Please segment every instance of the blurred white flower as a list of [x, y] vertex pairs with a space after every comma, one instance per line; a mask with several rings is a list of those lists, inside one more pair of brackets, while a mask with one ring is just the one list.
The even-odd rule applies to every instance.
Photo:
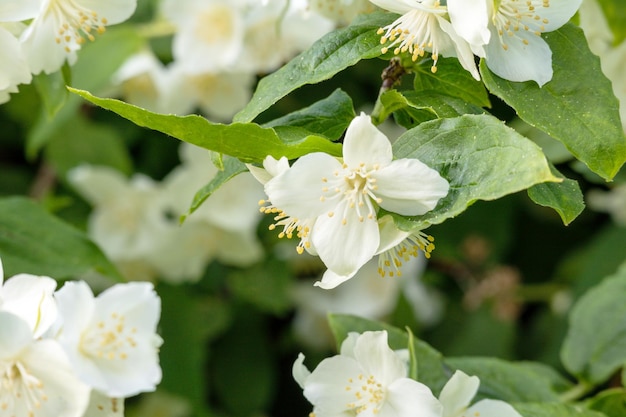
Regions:
[[56, 337], [65, 350], [78, 376], [89, 385], [108, 397], [123, 398], [147, 391], [153, 391], [161, 379], [161, 370], [159, 364], [158, 349], [163, 340], [156, 334], [156, 328], [160, 315], [160, 300], [154, 291], [151, 283], [137, 282], [117, 284], [103, 292], [96, 298], [89, 287], [85, 282], [67, 282], [55, 293], [60, 313], [61, 327]]
[[443, 407], [443, 417], [460, 417], [469, 416], [492, 417], [522, 417], [511, 405], [503, 401], [498, 400], [486, 399], [481, 400], [470, 406], [470, 403], [478, 390], [480, 382], [478, 377], [474, 376], [469, 376], [461, 371], [457, 370], [443, 388], [440, 394], [439, 399]]
[[3, 415], [17, 416], [66, 417], [81, 417], [87, 406], [90, 388], [77, 378], [63, 350], [57, 341], [49, 339], [35, 340], [29, 324], [14, 314], [0, 310], [0, 410]]
[[554, 31], [567, 23], [579, 8], [582, 0], [530, 0], [522, 2], [515, 0], [448, 0], [448, 7], [453, 26], [471, 45], [474, 53], [485, 58], [488, 68], [497, 75], [508, 80], [518, 82], [533, 80], [542, 86], [552, 79], [552, 53], [549, 46], [541, 37], [542, 33]]
[[18, 5], [8, 8], [12, 15], [10, 19], [6, 17], [0, 17], [3, 21], [21, 21], [33, 19], [21, 37], [25, 54], [33, 75], [42, 72], [51, 73], [59, 70], [66, 60], [72, 65], [76, 59], [76, 53], [86, 41], [95, 41], [95, 35], [103, 33], [106, 26], [118, 23], [128, 19], [134, 12], [136, 7], [136, 0], [122, 0], [98, 2], [90, 0], [21, 0]]
[[441, 4], [439, 0], [370, 0], [381, 8], [403, 15], [389, 25], [380, 29], [378, 33], [382, 35], [381, 42], [384, 46], [382, 50], [383, 54], [392, 49], [395, 55], [408, 52], [414, 62], [426, 52], [430, 52], [434, 61], [431, 70], [434, 74], [437, 70], [437, 62], [439, 57], [457, 57], [462, 66], [476, 79], [480, 78], [470, 46], [465, 40], [458, 35], [454, 27], [447, 19], [448, 12], [446, 6]]
[[586, 200], [590, 208], [597, 211], [609, 213], [615, 223], [622, 226], [626, 226], [626, 184], [622, 184], [615, 186], [611, 191], [592, 190], [588, 192]]
[[303, 234], [305, 238], [310, 234], [310, 240], [314, 249], [329, 270], [321, 282], [315, 284], [327, 289], [333, 288], [353, 276], [357, 270], [379, 252], [380, 234], [377, 212], [378, 207], [404, 215], [420, 215], [432, 210], [441, 198], [448, 193], [449, 183], [435, 171], [416, 159], [393, 159], [390, 141], [371, 122], [369, 116], [362, 114], [352, 121], [345, 135], [342, 160], [321, 152], [311, 153], [300, 158], [287, 170], [265, 183], [265, 190], [271, 202], [270, 214], [276, 212], [293, 219], [305, 221], [312, 229]]
[[50, 277], [30, 275], [22, 273], [9, 278], [3, 282], [4, 279], [2, 261], [0, 259], [0, 311], [12, 313], [22, 319], [29, 326], [34, 338], [38, 338], [46, 332], [56, 320], [57, 316], [57, 307], [53, 297], [53, 293], [56, 287], [56, 281]]
[[112, 398], [101, 393], [96, 390], [91, 390], [88, 407], [82, 417], [124, 417], [124, 398]]
[[348, 25], [359, 15], [373, 12], [377, 8], [368, 0], [308, 0], [310, 10], [314, 11], [332, 20], [340, 25]]
[[304, 395], [314, 407], [313, 414], [317, 417], [330, 417], [342, 415], [393, 417], [417, 416], [424, 417], [441, 417], [442, 407], [427, 386], [409, 378], [406, 364], [400, 356], [388, 347], [386, 331], [360, 333], [351, 333], [342, 344], [340, 354], [322, 361], [312, 373], [303, 365], [304, 357], [301, 353], [293, 366], [293, 377], [303, 389]]
[[[29, 67], [24, 56], [21, 45], [14, 33], [8, 30], [8, 25], [0, 25], [0, 104], [7, 102], [10, 98], [10, 94], [18, 92], [17, 85], [30, 83], [32, 78]], [[0, 21], [2, 21], [2, 11], [0, 8]]]

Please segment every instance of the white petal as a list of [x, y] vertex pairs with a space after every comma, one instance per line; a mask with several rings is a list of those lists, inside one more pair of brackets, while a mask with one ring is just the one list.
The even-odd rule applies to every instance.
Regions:
[[85, 8], [97, 14], [101, 18], [105, 18], [108, 25], [116, 24], [124, 21], [131, 17], [134, 12], [135, 12], [137, 0], [109, 0], [105, 1], [95, 0], [76, 0], [76, 3]]
[[311, 373], [308, 369], [304, 364], [305, 357], [301, 352], [297, 358], [292, 367], [292, 375], [294, 379], [303, 390], [307, 379]]
[[22, 0], [18, 1], [12, 0], [0, 0], [0, 21], [5, 22], [11, 22], [22, 21], [34, 18], [40, 12], [40, 0]]
[[[475, 62], [473, 53], [470, 44], [459, 36], [451, 23], [441, 17], [437, 17], [441, 30], [447, 34], [449, 38], [449, 42], [442, 42], [442, 46], [439, 53], [446, 58], [452, 56], [457, 57], [463, 68], [470, 72], [476, 80], [480, 80], [480, 76]], [[441, 36], [442, 40], [446, 40], [444, 36]]]
[[447, 8], [451, 22], [456, 32], [461, 37], [471, 44], [482, 45], [488, 43], [490, 38], [490, 32], [488, 28], [488, 23], [489, 17], [488, 13], [487, 0], [447, 0]]
[[338, 355], [323, 360], [311, 374], [307, 379], [304, 389], [304, 395], [309, 401], [326, 414], [338, 414], [348, 410], [347, 404], [354, 401], [354, 393], [345, 389], [348, 384], [348, 378], [356, 378], [364, 372], [355, 359], [344, 356]]
[[534, 12], [542, 18], [547, 20], [547, 23], [542, 22], [544, 29], [542, 32], [549, 32], [558, 29], [570, 20], [581, 6], [582, 0], [551, 0], [548, 7], [544, 7], [540, 4], [535, 6]]
[[357, 271], [354, 271], [348, 274], [344, 275], [340, 275], [336, 273], [329, 269], [327, 269], [324, 273], [321, 280], [314, 283], [314, 285], [323, 289], [332, 289], [336, 287], [350, 279], [356, 275]]
[[[335, 158], [325, 153], [311, 153], [302, 157], [295, 162], [292, 167], [265, 184], [265, 191], [274, 206], [284, 211], [290, 216], [301, 219], [314, 218], [333, 210], [336, 204], [328, 199], [324, 201], [320, 198], [323, 193], [322, 188], [327, 187], [332, 188], [333, 173], [342, 169], [341, 163]], [[329, 183], [324, 182], [325, 178]]]
[[404, 215], [421, 215], [435, 208], [439, 200], [447, 195], [449, 188], [448, 182], [435, 171], [416, 159], [400, 159], [394, 161], [386, 167], [372, 174], [377, 181], [376, 196], [382, 198], [381, 207], [389, 211]]
[[484, 399], [471, 406], [467, 411], [467, 416], [473, 416], [478, 415], [481, 417], [522, 417], [520, 413], [515, 410], [511, 405], [503, 401], [498, 400]]
[[440, 394], [439, 399], [443, 405], [444, 411], [443, 417], [455, 417], [461, 414], [467, 408], [478, 389], [480, 382], [478, 377], [474, 376], [469, 376], [461, 371], [457, 370], [443, 388]]
[[373, 375], [378, 382], [385, 386], [400, 378], [405, 378], [407, 375], [407, 369], [405, 364], [401, 359], [389, 346], [386, 331], [377, 331], [375, 332], [365, 332], [357, 339], [354, 348], [354, 354], [355, 358], [363, 368], [367, 375]]
[[[515, 33], [521, 38], [510, 37], [510, 38], [504, 37], [508, 49], [504, 49], [494, 28], [492, 28], [492, 37], [490, 42], [485, 49], [487, 65], [491, 71], [502, 78], [516, 82], [521, 82], [533, 80], [537, 82], [540, 87], [552, 79], [552, 53], [548, 45], [541, 37], [531, 33], [519, 31]], [[521, 39], [526, 39], [528, 43], [526, 46]]]
[[366, 218], [361, 222], [356, 210], [348, 207], [348, 201], [343, 201], [336, 209], [333, 216], [322, 215], [317, 219], [310, 239], [317, 250], [319, 256], [326, 266], [338, 275], [348, 275], [353, 274], [363, 265], [373, 257], [379, 244], [379, 233], [377, 220]]
[[28, 325], [28, 323], [18, 316], [6, 311], [0, 311], [0, 361], [8, 360], [15, 356], [31, 342], [33, 341], [33, 337], [32, 332]]
[[379, 7], [386, 10], [394, 12], [394, 13], [403, 14], [411, 10], [416, 7], [413, 3], [418, 3], [417, 1], [403, 0], [369, 0], [374, 4]]
[[370, 116], [362, 113], [351, 121], [346, 132], [343, 148], [343, 158], [345, 163], [351, 168], [357, 168], [363, 163], [367, 169], [376, 164], [384, 166], [390, 163], [392, 159], [392, 151], [391, 144], [386, 136], [373, 125]]
[[377, 250], [377, 254], [384, 252], [398, 245], [399, 244], [410, 235], [410, 233], [399, 229], [395, 224], [391, 215], [386, 215], [378, 220], [380, 235], [380, 240], [379, 247]]
[[112, 398], [101, 393], [96, 390], [92, 390], [91, 393], [88, 406], [83, 417], [124, 417], [124, 398]]
[[387, 396], [386, 401], [378, 416], [383, 417], [403, 417], [408, 416], [431, 417], [441, 417], [442, 409], [441, 403], [438, 401], [427, 386], [409, 378], [403, 378], [395, 381], [387, 387]]

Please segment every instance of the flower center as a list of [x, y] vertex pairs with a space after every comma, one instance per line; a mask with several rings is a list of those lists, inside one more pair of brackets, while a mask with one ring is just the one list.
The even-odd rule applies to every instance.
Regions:
[[358, 414], [365, 412], [372, 408], [371, 414], [376, 414], [380, 409], [385, 399], [385, 391], [381, 384], [371, 375], [366, 378], [362, 374], [355, 378], [349, 378], [345, 390], [354, 393], [354, 401], [347, 404], [346, 407]]
[[43, 388], [43, 383], [37, 378], [29, 373], [26, 367], [21, 362], [17, 361], [8, 365], [0, 375], [0, 413], [3, 414], [9, 410], [13, 410], [17, 415], [34, 416], [36, 410], [41, 408], [43, 402], [48, 400]]
[[539, 37], [545, 30], [545, 24], [549, 23], [548, 19], [541, 17], [539, 13], [540, 9], [550, 7], [550, 0], [503, 0], [500, 4], [492, 19], [497, 31], [503, 49], [509, 50], [509, 40], [517, 40], [528, 46], [528, 40], [518, 35], [518, 33], [529, 32]]
[[[382, 36], [380, 42], [384, 46], [381, 50], [382, 53], [387, 53], [390, 48], [394, 48], [392, 52], [396, 55], [408, 52], [411, 56], [412, 61], [416, 61], [419, 57], [423, 57], [426, 51], [430, 51], [434, 62], [431, 70], [434, 74], [437, 70], [436, 64], [439, 56], [439, 42], [440, 30], [436, 15], [446, 13], [446, 8], [437, 1], [426, 11], [415, 9], [411, 10], [386, 27], [379, 29], [377, 33]], [[421, 7], [428, 7], [424, 5]]]
[[236, 17], [232, 8], [224, 5], [215, 5], [200, 14], [196, 20], [194, 35], [201, 41], [208, 44], [215, 44], [231, 38], [236, 26], [235, 21]]
[[388, 273], [390, 277], [402, 275], [401, 268], [404, 262], [409, 261], [411, 257], [417, 257], [421, 249], [427, 259], [431, 257], [430, 253], [435, 249], [434, 241], [434, 237], [421, 231], [416, 231], [405, 238], [401, 243], [379, 255], [378, 266], [378, 272], [384, 278]]
[[87, 331], [81, 336], [80, 345], [81, 352], [87, 356], [95, 357], [99, 359], [106, 359], [111, 360], [120, 359], [122, 360], [127, 359], [129, 350], [136, 347], [137, 343], [133, 337], [137, 330], [135, 327], [130, 327], [125, 324], [125, 316], [113, 312], [107, 320], [103, 320], [97, 323], [96, 327]]
[[[345, 201], [342, 224], [347, 225], [348, 210], [356, 210], [357, 216], [360, 222], [364, 222], [366, 218], [370, 220], [376, 220], [376, 208], [373, 203], [373, 201], [379, 204], [383, 201], [373, 193], [377, 190], [376, 179], [370, 175], [381, 167], [376, 164], [371, 169], [367, 169], [365, 163], [361, 163], [358, 168], [349, 169], [345, 163], [343, 166], [343, 171], [338, 170], [333, 173], [335, 179], [330, 182], [326, 177], [321, 178], [324, 184], [320, 198], [321, 201], [332, 200], [337, 200], [337, 207], [341, 207], [339, 201]], [[327, 216], [332, 217], [336, 214], [332, 211], [329, 211]]]
[[53, 15], [59, 29], [55, 40], [57, 44], [64, 45], [64, 48], [68, 53], [76, 49], [85, 42], [85, 38], [94, 42], [95, 38], [92, 32], [93, 31], [100, 34], [106, 31], [105, 26], [108, 22], [105, 17], [101, 17], [94, 11], [86, 8], [78, 4], [73, 0], [52, 0], [49, 6], [48, 13]]

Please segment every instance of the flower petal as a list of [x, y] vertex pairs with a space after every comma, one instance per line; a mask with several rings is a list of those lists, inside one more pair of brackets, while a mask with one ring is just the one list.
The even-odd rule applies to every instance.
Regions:
[[304, 389], [306, 380], [312, 374], [304, 364], [305, 356], [301, 353], [299, 353], [298, 357], [294, 363], [292, 367], [292, 374], [294, 379], [300, 387]]
[[387, 387], [387, 395], [385, 403], [377, 416], [384, 417], [418, 416], [421, 417], [441, 417], [442, 409], [441, 403], [438, 401], [427, 386], [409, 378], [402, 378], [395, 381]]
[[363, 163], [367, 169], [376, 164], [384, 167], [392, 161], [392, 148], [388, 138], [373, 125], [370, 116], [362, 113], [351, 121], [346, 132], [343, 148], [343, 158], [345, 163], [351, 168], [357, 168]]
[[464, 39], [470, 44], [481, 45], [488, 43], [490, 38], [490, 32], [488, 28], [488, 22], [489, 18], [488, 11], [488, 4], [486, 0], [447, 0], [447, 8], [452, 25], [456, 33]]
[[466, 414], [470, 416], [479, 415], [482, 417], [523, 417], [511, 405], [503, 401], [487, 399], [484, 399], [469, 407]]
[[335, 158], [327, 154], [318, 152], [305, 155], [295, 162], [292, 167], [269, 181], [265, 185], [265, 191], [273, 205], [293, 217], [301, 219], [314, 218], [333, 210], [336, 203], [329, 200], [320, 199], [323, 193], [322, 189], [326, 186], [333, 187], [330, 183], [325, 183], [324, 179], [331, 182], [334, 177], [332, 173], [343, 168], [341, 163]]
[[33, 18], [39, 14], [40, 8], [40, 0], [22, 0], [18, 1], [12, 0], [0, 0], [0, 21], [5, 22], [13, 22], [22, 21]]
[[372, 174], [372, 177], [376, 179], [378, 188], [375, 193], [382, 201], [379, 205], [386, 210], [403, 215], [421, 215], [435, 208], [439, 200], [447, 195], [449, 188], [448, 182], [435, 171], [417, 159], [400, 159], [394, 161], [389, 165]]
[[304, 391], [304, 395], [309, 401], [326, 414], [338, 414], [348, 410], [347, 405], [354, 400], [354, 393], [345, 389], [348, 383], [349, 378], [356, 378], [363, 373], [363, 370], [356, 360], [346, 356], [339, 355], [323, 360], [306, 380]]
[[314, 285], [323, 289], [332, 289], [337, 287], [337, 286], [350, 279], [356, 275], [357, 271], [344, 275], [340, 275], [336, 273], [329, 269], [327, 269], [323, 275], [321, 280], [314, 283]]
[[365, 218], [361, 223], [357, 211], [353, 208], [348, 207], [348, 201], [342, 201], [336, 208], [333, 216], [323, 215], [318, 217], [311, 235], [311, 240], [324, 264], [335, 273], [339, 275], [348, 275], [353, 274], [363, 265], [373, 257], [379, 245], [379, 231], [376, 219]]
[[542, 5], [548, 2], [537, 1], [535, 6], [534, 13], [541, 17], [542, 24], [543, 28], [542, 32], [549, 32], [558, 29], [569, 21], [580, 7], [583, 0], [550, 0], [548, 8]]
[[354, 351], [354, 357], [362, 367], [366, 375], [373, 375], [377, 382], [385, 386], [389, 385], [396, 380], [407, 376], [407, 369], [405, 364], [399, 356], [388, 346], [387, 331], [371, 331], [361, 334], [355, 342]]
[[[533, 80], [542, 86], [552, 79], [553, 72], [552, 67], [552, 52], [547, 44], [540, 36], [524, 31], [516, 32], [517, 37], [505, 38], [506, 44], [506, 49], [500, 41], [496, 29], [491, 27], [492, 34], [490, 43], [485, 47], [486, 61], [487, 65], [492, 72], [505, 79], [516, 82], [521, 82]], [[522, 41], [528, 41], [528, 46]]]
[[443, 388], [439, 396], [439, 399], [443, 405], [444, 409], [443, 417], [455, 417], [461, 414], [467, 408], [478, 389], [480, 382], [478, 377], [474, 376], [469, 376], [461, 371], [457, 370]]

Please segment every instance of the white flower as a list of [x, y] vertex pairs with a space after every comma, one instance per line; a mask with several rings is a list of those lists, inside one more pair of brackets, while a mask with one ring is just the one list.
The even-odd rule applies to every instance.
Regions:
[[35, 338], [39, 338], [44, 333], [48, 330], [57, 318], [57, 307], [52, 295], [56, 287], [56, 281], [49, 277], [26, 274], [18, 274], [8, 279], [3, 284], [3, 269], [1, 259], [0, 262], [0, 311], [9, 312], [18, 316], [28, 325]]
[[19, 317], [8, 312], [0, 311], [0, 414], [11, 416], [65, 417], [81, 417], [87, 405], [89, 397], [89, 387], [81, 382], [74, 373], [61, 346], [53, 339], [35, 340], [28, 324]]
[[443, 407], [443, 417], [460, 417], [469, 416], [492, 417], [522, 417], [510, 404], [499, 400], [483, 399], [470, 406], [470, 403], [477, 391], [480, 383], [479, 378], [475, 376], [469, 376], [461, 371], [457, 370], [443, 388], [440, 394], [439, 399]]
[[[13, 33], [3, 26], [0, 26], [0, 104], [7, 102], [10, 98], [10, 93], [14, 93], [18, 91], [17, 85], [24, 83], [30, 83], [32, 77], [19, 41]], [[2, 19], [2, 11], [0, 8], [0, 22]]]
[[437, 63], [439, 56], [448, 57], [457, 57], [463, 68], [470, 72], [475, 79], [480, 79], [479, 74], [474, 61], [474, 57], [469, 44], [459, 36], [452, 25], [447, 19], [447, 10], [446, 6], [441, 5], [439, 0], [370, 0], [379, 7], [403, 15], [390, 25], [380, 29], [378, 33], [382, 35], [381, 42], [384, 46], [381, 52], [385, 53], [392, 48], [395, 55], [408, 52], [414, 62], [426, 52], [431, 52], [434, 63], [431, 69], [434, 74], [437, 69]]
[[359, 15], [373, 12], [376, 8], [367, 0], [308, 0], [310, 9], [336, 22], [341, 25], [348, 25], [353, 19]]
[[[542, 33], [553, 31], [564, 25], [575, 13], [580, 6], [582, 0], [471, 0], [449, 0], [448, 4], [453, 25], [466, 40], [471, 43], [474, 53], [485, 58], [487, 65], [492, 72], [505, 79], [518, 82], [533, 80], [541, 86], [551, 80], [553, 72], [552, 67], [552, 53], [548, 45], [541, 37]], [[479, 15], [487, 11], [487, 18]]]
[[448, 194], [449, 183], [435, 171], [416, 159], [403, 159], [393, 160], [391, 145], [387, 138], [373, 126], [368, 115], [362, 114], [352, 121], [346, 132], [343, 149], [343, 161], [321, 152], [307, 154], [294, 163], [292, 167], [265, 183], [265, 189], [271, 203], [269, 212], [278, 214], [278, 219], [292, 219], [291, 231], [296, 230], [311, 242], [314, 250], [333, 274], [345, 277], [351, 276], [379, 251], [380, 233], [377, 217], [378, 207], [403, 215], [421, 215], [433, 209], [441, 198]]
[[92, 390], [90, 395], [89, 404], [83, 416], [84, 417], [124, 417], [124, 399], [120, 398], [111, 398], [101, 393], [96, 390]]
[[22, 36], [23, 47], [31, 70], [35, 75], [42, 71], [49, 73], [55, 72], [62, 66], [66, 59], [71, 64], [76, 60], [76, 53], [87, 40], [94, 41], [95, 35], [105, 32], [105, 26], [122, 22], [130, 17], [135, 12], [136, 0], [97, 1], [89, 0], [41, 0], [34, 6], [32, 1], [20, 1], [20, 6], [13, 7], [14, 11], [22, 13], [15, 14], [13, 21], [24, 20], [32, 18], [33, 20]]
[[81, 282], [67, 282], [56, 294], [62, 322], [57, 338], [65, 350], [79, 377], [93, 388], [110, 397], [126, 397], [147, 391], [153, 391], [161, 379], [161, 371], [158, 361], [158, 348], [163, 341], [156, 333], [156, 327], [160, 314], [160, 300], [153, 290], [152, 283], [136, 282], [115, 285], [103, 292], [95, 299], [87, 283]]
[[608, 191], [603, 191], [596, 189], [590, 191], [587, 196], [587, 201], [591, 209], [601, 212], [606, 212], [610, 214], [615, 223], [622, 226], [626, 225], [626, 184], [621, 184]]
[[304, 357], [301, 353], [293, 366], [293, 376], [303, 389], [304, 396], [314, 405], [313, 413], [315, 417], [355, 416], [404, 417], [416, 416], [425, 417], [441, 417], [442, 409], [441, 405], [427, 386], [407, 377], [407, 366], [400, 356], [390, 349], [387, 343], [387, 334], [384, 330], [378, 332], [366, 332], [360, 335], [352, 332], [342, 344], [340, 354], [323, 360], [311, 374], [303, 364]]

